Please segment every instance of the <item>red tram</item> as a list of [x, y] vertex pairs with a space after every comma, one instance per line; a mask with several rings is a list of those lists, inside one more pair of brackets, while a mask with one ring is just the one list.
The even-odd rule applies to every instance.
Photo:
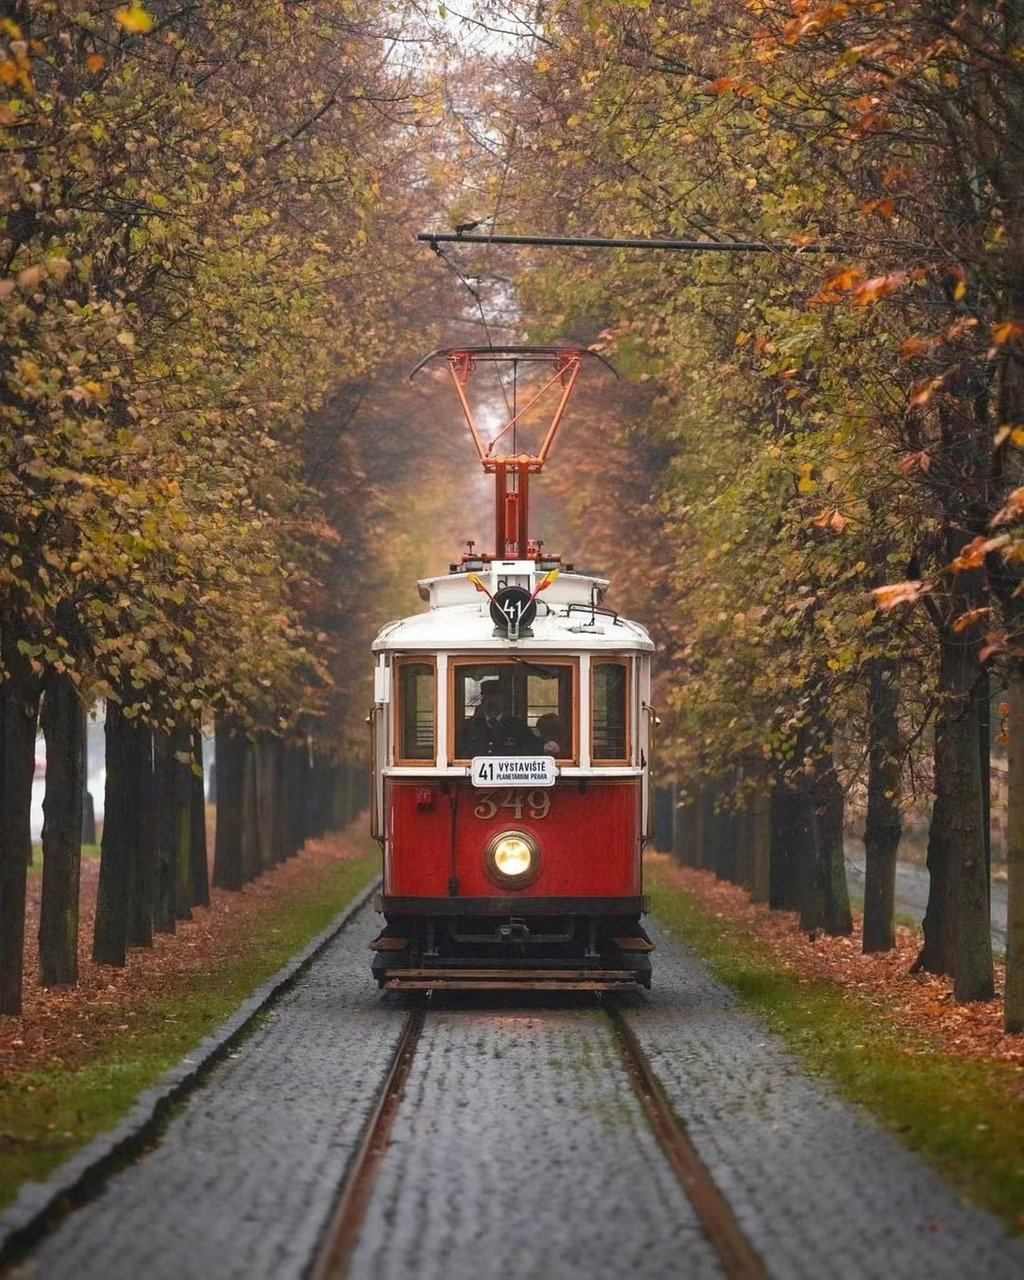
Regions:
[[[643, 627], [602, 607], [608, 581], [564, 566], [528, 538], [529, 477], [542, 469], [584, 359], [592, 353], [558, 348], [512, 347], [452, 349], [427, 356], [446, 360], [481, 461], [496, 483], [495, 554], [465, 554], [448, 574], [418, 583], [427, 611], [383, 627], [375, 641], [375, 702], [370, 716], [373, 765], [372, 827], [384, 853], [383, 890], [378, 903], [386, 924], [374, 943], [373, 974], [386, 989], [529, 987], [603, 990], [650, 984], [650, 942], [643, 930], [642, 850], [649, 833], [650, 638]], [[539, 451], [495, 456], [495, 444], [516, 427], [519, 413], [487, 444], [477, 429], [465, 390], [476, 364], [501, 360], [549, 366], [550, 378], [530, 403], [553, 387], [559, 401]]]

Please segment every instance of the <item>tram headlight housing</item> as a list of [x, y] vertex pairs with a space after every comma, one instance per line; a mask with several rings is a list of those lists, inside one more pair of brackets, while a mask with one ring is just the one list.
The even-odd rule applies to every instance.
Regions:
[[486, 866], [490, 878], [501, 887], [520, 888], [532, 882], [540, 872], [540, 848], [534, 837], [528, 833], [517, 830], [506, 830], [495, 835], [488, 844], [486, 851]]

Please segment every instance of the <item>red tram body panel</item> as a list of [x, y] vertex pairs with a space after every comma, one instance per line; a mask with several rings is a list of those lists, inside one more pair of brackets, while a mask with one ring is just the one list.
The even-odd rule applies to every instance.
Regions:
[[[404, 898], [403, 911], [412, 909], [412, 900], [420, 900], [423, 909], [433, 900], [488, 899], [500, 895], [527, 913], [532, 902], [600, 898], [639, 901], [641, 894], [640, 839], [640, 789], [636, 779], [563, 781], [550, 788], [477, 790], [461, 782], [450, 786], [436, 781], [391, 779], [384, 790], [388, 827], [384, 882], [385, 903]], [[540, 872], [527, 886], [511, 891], [498, 887], [488, 875], [482, 852], [495, 835], [509, 827], [530, 833], [540, 849]], [[449, 895], [453, 870], [458, 895]]]

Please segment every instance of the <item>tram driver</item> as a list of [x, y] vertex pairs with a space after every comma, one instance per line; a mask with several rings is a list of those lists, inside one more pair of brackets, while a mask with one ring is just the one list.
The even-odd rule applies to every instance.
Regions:
[[547, 744], [523, 721], [509, 712], [510, 699], [507, 687], [498, 677], [482, 680], [480, 687], [480, 702], [471, 718], [463, 723], [458, 748], [460, 756], [466, 758], [482, 755], [507, 754], [535, 755], [544, 752]]

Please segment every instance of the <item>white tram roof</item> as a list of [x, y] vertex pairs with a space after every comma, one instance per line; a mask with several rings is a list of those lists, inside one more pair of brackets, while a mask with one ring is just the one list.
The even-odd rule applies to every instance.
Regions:
[[[489, 613], [489, 599], [473, 585], [465, 571], [419, 581], [419, 596], [428, 603], [428, 611], [389, 623], [379, 632], [373, 644], [374, 652], [419, 650], [430, 651], [544, 650], [549, 651], [653, 651], [654, 646], [645, 628], [637, 622], [599, 612], [592, 617], [590, 607], [593, 598], [600, 609], [609, 580], [594, 575], [565, 571], [537, 597], [538, 611], [529, 633], [514, 642], [496, 629]], [[546, 573], [531, 561], [492, 561], [476, 573], [493, 593], [502, 585], [521, 585], [532, 592]]]

